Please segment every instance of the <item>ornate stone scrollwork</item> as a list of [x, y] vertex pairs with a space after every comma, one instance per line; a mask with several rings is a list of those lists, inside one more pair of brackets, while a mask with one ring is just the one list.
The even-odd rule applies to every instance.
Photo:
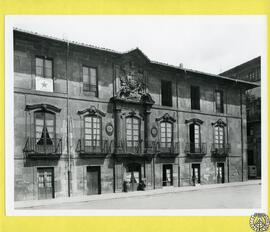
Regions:
[[220, 126], [225, 127], [227, 124], [223, 121], [220, 119], [219, 118], [216, 122], [212, 123], [212, 126]]
[[176, 119], [171, 116], [167, 113], [165, 113], [162, 117], [158, 118], [156, 118], [156, 121], [162, 121], [160, 120], [167, 122], [171, 122], [172, 123], [176, 122]]
[[95, 115], [103, 117], [106, 115], [105, 113], [99, 110], [94, 106], [91, 106], [91, 107], [81, 111], [76, 112], [79, 114], [77, 115], [82, 115], [86, 113], [88, 113], [90, 115]]

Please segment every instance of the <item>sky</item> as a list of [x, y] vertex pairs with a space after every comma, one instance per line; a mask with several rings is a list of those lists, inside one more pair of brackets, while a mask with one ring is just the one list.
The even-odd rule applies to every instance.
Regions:
[[137, 47], [147, 56], [152, 60], [178, 66], [181, 62], [185, 68], [217, 74], [245, 62], [258, 56], [264, 56], [266, 52], [266, 19], [262, 16], [7, 16], [6, 21], [6, 27], [15, 27], [21, 29], [46, 35], [101, 47], [123, 52], [128, 51]]

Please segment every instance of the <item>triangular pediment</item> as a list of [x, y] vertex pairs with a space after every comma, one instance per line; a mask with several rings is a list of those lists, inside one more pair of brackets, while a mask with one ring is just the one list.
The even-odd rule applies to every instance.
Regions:
[[138, 48], [136, 48], [134, 49], [122, 54], [121, 59], [126, 62], [134, 62], [135, 65], [141, 65], [150, 63], [150, 59]]

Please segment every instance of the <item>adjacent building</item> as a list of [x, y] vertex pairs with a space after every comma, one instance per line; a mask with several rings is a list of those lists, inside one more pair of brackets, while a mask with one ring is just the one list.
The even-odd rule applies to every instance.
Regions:
[[248, 176], [245, 91], [258, 85], [254, 83], [202, 72], [152, 61], [138, 48], [122, 53], [18, 30], [14, 30], [14, 130], [15, 200], [30, 200], [128, 191], [136, 191], [140, 182], [144, 181], [146, 190], [170, 186], [179, 187], [190, 185], [245, 181]]
[[[261, 178], [261, 91], [260, 86], [246, 92], [246, 99], [247, 121], [247, 128], [248, 158], [249, 178]], [[236, 79], [243, 80], [256, 83], [260, 85], [261, 79], [261, 57], [257, 57], [253, 59], [237, 66], [220, 74], [221, 75]]]

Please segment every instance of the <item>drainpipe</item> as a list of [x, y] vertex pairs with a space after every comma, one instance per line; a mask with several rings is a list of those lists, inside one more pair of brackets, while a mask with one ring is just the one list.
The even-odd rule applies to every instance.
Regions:
[[241, 124], [241, 152], [242, 156], [241, 154], [242, 171], [242, 181], [244, 181], [244, 175], [243, 177], [244, 171], [244, 169], [243, 164], [244, 166], [243, 159], [243, 154], [244, 156], [243, 151], [244, 151], [243, 142], [243, 120], [242, 116], [243, 118], [242, 111], [242, 89], [240, 89], [240, 108]]
[[66, 82], [67, 100], [67, 142], [66, 140], [67, 144], [68, 165], [68, 197], [72, 196], [71, 195], [71, 176], [71, 159], [70, 155], [69, 138], [69, 94], [68, 77], [68, 65], [69, 47], [69, 43], [67, 40], [66, 62]]
[[176, 76], [176, 101], [177, 113], [176, 111], [177, 115], [177, 134], [178, 146], [179, 152], [177, 157], [178, 163], [178, 187], [180, 187], [180, 156], [179, 158], [180, 154], [180, 140], [179, 125], [179, 111], [178, 113], [179, 106], [178, 99], [179, 101], [178, 88], [178, 79], [177, 79], [178, 77]]
[[[228, 153], [227, 156], [227, 180], [229, 184], [230, 180], [230, 175], [229, 177], [230, 172], [229, 167], [230, 167], [229, 165], [230, 159], [229, 159], [230, 157], [230, 153]], [[226, 140], [228, 144], [229, 138], [229, 131], [228, 126], [229, 128], [228, 121], [228, 117], [226, 116], [226, 135], [227, 133]], [[228, 114], [228, 87], [226, 90], [226, 112], [225, 112], [227, 116]]]

